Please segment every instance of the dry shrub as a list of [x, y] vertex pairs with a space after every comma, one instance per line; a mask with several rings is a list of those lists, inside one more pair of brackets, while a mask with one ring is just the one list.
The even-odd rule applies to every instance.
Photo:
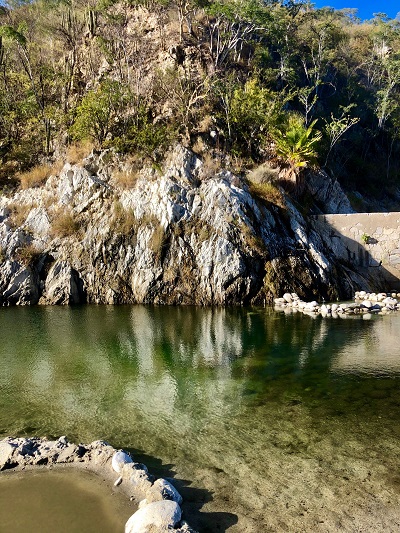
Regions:
[[249, 185], [250, 191], [252, 195], [270, 204], [274, 204], [281, 208], [286, 208], [286, 206], [283, 194], [279, 188], [274, 184], [270, 182], [262, 183], [256, 183], [250, 182]]
[[212, 116], [208, 114], [207, 113], [200, 121], [198, 125], [198, 131], [202, 133], [207, 133], [214, 128], [215, 128], [215, 122]]
[[22, 173], [18, 173], [17, 178], [19, 179], [21, 188], [26, 189], [41, 186], [48, 178], [52, 172], [52, 167], [49, 165], [38, 165], [30, 170]]
[[203, 154], [206, 150], [206, 146], [204, 142], [200, 136], [196, 138], [196, 140], [191, 149], [194, 153], [199, 155]]
[[165, 244], [166, 240], [166, 234], [164, 229], [162, 225], [158, 223], [158, 224], [154, 226], [154, 229], [149, 242], [150, 249], [151, 249], [156, 257], [161, 257], [162, 250]]
[[119, 201], [115, 201], [113, 205], [113, 215], [110, 226], [113, 232], [119, 234], [126, 236], [132, 236], [136, 231], [138, 226], [138, 222], [136, 218], [132, 209], [126, 210]]
[[82, 162], [83, 159], [88, 156], [93, 149], [94, 145], [89, 140], [84, 142], [78, 143], [70, 145], [67, 150], [66, 157], [67, 162], [71, 164], [71, 165], [76, 164]]
[[250, 182], [255, 183], [268, 183], [276, 181], [279, 177], [279, 169], [277, 166], [276, 168], [267, 163], [264, 163], [254, 168], [248, 173], [248, 178]]
[[31, 243], [22, 245], [16, 249], [15, 255], [15, 259], [21, 264], [25, 266], [31, 266], [40, 256], [43, 250], [39, 250], [35, 245]]
[[28, 216], [32, 208], [36, 206], [33, 205], [19, 204], [13, 202], [13, 203], [8, 204], [9, 214], [8, 221], [11, 227], [14, 229], [22, 227], [25, 223]]
[[206, 153], [203, 158], [203, 166], [201, 170], [201, 175], [203, 179], [211, 178], [215, 176], [217, 173], [221, 171], [221, 166], [220, 162], [216, 159], [212, 157], [211, 153]]
[[64, 166], [64, 161], [63, 159], [59, 159], [55, 161], [54, 161], [51, 166], [51, 175], [59, 175]]
[[59, 210], [54, 216], [51, 227], [51, 233], [52, 237], [67, 237], [73, 235], [77, 233], [80, 227], [79, 223], [71, 212], [66, 212]]
[[42, 200], [41, 206], [45, 208], [47, 212], [54, 210], [58, 200], [57, 196], [52, 192], [43, 197]]
[[138, 174], [136, 172], [126, 171], [115, 171], [112, 175], [112, 180], [115, 185], [123, 189], [130, 189], [134, 187], [137, 182], [138, 178]]

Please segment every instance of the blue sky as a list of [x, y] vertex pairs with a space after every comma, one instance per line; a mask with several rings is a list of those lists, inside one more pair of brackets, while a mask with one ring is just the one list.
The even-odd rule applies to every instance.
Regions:
[[362, 19], [370, 19], [373, 17], [373, 13], [381, 12], [386, 13], [390, 18], [395, 18], [398, 12], [400, 12], [400, 3], [396, 0], [312, 0], [316, 7], [330, 6], [336, 9], [349, 8], [358, 8], [358, 16]]

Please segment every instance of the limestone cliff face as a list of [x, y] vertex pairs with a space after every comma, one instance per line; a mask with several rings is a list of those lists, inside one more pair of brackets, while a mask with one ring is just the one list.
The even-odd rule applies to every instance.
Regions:
[[79, 165], [66, 164], [58, 176], [50, 176], [44, 187], [19, 191], [11, 197], [0, 198], [0, 304], [5, 305], [21, 304], [134, 303], [223, 305], [234, 304], [262, 303], [284, 291], [295, 291], [304, 296], [320, 293], [335, 295], [335, 271], [317, 233], [309, 228], [299, 211], [288, 200], [288, 210], [284, 211], [253, 198], [245, 182], [227, 171], [223, 171], [210, 178], [205, 175], [202, 162], [191, 152], [178, 145], [162, 173], [149, 169], [142, 171], [131, 188], [123, 189], [112, 179], [111, 153], [92, 154]]

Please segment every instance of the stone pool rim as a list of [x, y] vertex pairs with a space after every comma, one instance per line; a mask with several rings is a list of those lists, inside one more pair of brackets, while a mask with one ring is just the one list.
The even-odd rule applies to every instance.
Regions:
[[55, 440], [35, 437], [6, 437], [0, 440], [0, 475], [5, 472], [9, 475], [26, 471], [41, 471], [70, 468], [89, 471], [99, 476], [112, 488], [131, 501], [133, 513], [126, 523], [125, 533], [146, 533], [146, 531], [166, 531], [173, 530], [177, 533], [196, 533], [182, 517], [181, 503], [182, 497], [170, 481], [152, 476], [144, 464], [136, 462], [127, 452], [113, 448], [109, 443], [101, 440], [94, 441], [89, 444], [76, 444], [69, 442], [66, 436], [62, 436]]

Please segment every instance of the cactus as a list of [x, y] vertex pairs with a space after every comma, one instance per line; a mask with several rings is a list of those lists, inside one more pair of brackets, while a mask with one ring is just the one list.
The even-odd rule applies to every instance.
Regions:
[[97, 17], [96, 12], [92, 9], [88, 9], [86, 12], [85, 16], [87, 28], [91, 36], [94, 37], [96, 29], [97, 21]]
[[4, 55], [4, 47], [3, 45], [2, 36], [0, 36], [0, 67], [3, 63]]
[[51, 141], [51, 123], [50, 119], [46, 118], [44, 118], [45, 136], [45, 149], [46, 155], [49, 155], [50, 151]]
[[63, 12], [62, 16], [62, 20], [61, 24], [63, 29], [69, 34], [73, 33], [73, 25], [71, 9], [69, 9], [65, 12]]

